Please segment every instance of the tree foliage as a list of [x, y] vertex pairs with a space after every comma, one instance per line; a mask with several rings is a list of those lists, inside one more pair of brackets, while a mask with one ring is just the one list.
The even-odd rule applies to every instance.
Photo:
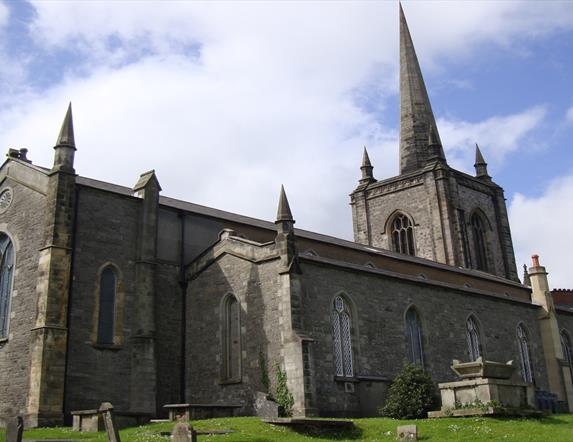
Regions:
[[380, 410], [382, 415], [399, 419], [406, 419], [423, 418], [427, 417], [427, 412], [433, 409], [437, 404], [435, 387], [431, 378], [422, 368], [415, 364], [407, 364], [397, 376], [391, 384], [385, 404]]

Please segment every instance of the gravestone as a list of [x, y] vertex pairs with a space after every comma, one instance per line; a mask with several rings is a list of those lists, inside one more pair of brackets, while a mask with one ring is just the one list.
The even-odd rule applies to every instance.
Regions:
[[176, 424], [172, 432], [172, 442], [197, 442], [196, 433], [192, 427], [185, 423], [181, 422]]
[[417, 425], [406, 425], [404, 426], [397, 426], [397, 442], [404, 442], [417, 441]]
[[255, 395], [254, 408], [256, 416], [266, 419], [273, 419], [278, 418], [278, 404], [273, 401], [268, 399], [268, 394], [261, 392], [256, 392]]
[[17, 417], [10, 419], [6, 428], [6, 442], [22, 442], [23, 427], [24, 428], [23, 420], [21, 416], [17, 416]]
[[104, 402], [99, 406], [99, 411], [102, 415], [107, 434], [108, 440], [110, 442], [121, 442], [118, 430], [115, 421], [113, 410], [113, 405], [108, 402]]

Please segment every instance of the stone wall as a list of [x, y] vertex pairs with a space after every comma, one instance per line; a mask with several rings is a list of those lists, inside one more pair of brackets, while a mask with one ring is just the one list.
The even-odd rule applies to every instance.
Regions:
[[[279, 328], [278, 297], [279, 289], [278, 260], [268, 261], [258, 264], [227, 254], [210, 265], [189, 283], [188, 292], [187, 341], [187, 387], [186, 398], [189, 402], [200, 403], [215, 403], [213, 402], [251, 405], [255, 391], [264, 391], [259, 364], [259, 353], [262, 352], [267, 363], [270, 379], [274, 380], [274, 364], [280, 360], [280, 346], [281, 338]], [[223, 297], [232, 292], [240, 301], [241, 353], [241, 383], [222, 383], [221, 368], [222, 345], [221, 314]]]
[[[314, 339], [313, 348], [318, 402], [317, 407], [321, 415], [349, 415], [361, 413], [361, 388], [364, 383], [385, 384], [395, 376], [407, 358], [407, 345], [404, 328], [404, 316], [408, 306], [415, 305], [422, 324], [425, 367], [435, 382], [456, 380], [450, 366], [453, 359], [469, 360], [465, 330], [466, 319], [472, 312], [477, 318], [481, 328], [483, 349], [487, 359], [498, 361], [518, 360], [519, 356], [516, 337], [516, 327], [522, 320], [529, 331], [535, 378], [539, 388], [546, 389], [547, 385], [541, 342], [537, 321], [538, 308], [524, 303], [499, 300], [467, 291], [435, 287], [426, 282], [415, 283], [372, 273], [354, 271], [305, 259], [302, 266], [305, 297], [303, 302], [304, 324], [309, 337]], [[347, 386], [343, 380], [336, 381], [334, 375], [332, 332], [330, 314], [333, 297], [341, 292], [350, 301], [353, 311], [353, 338], [356, 379], [367, 378], [352, 388]]]
[[13, 199], [10, 207], [0, 215], [0, 231], [5, 233], [12, 239], [15, 253], [15, 269], [14, 273], [8, 335], [8, 339], [0, 342], [0, 427], [6, 424], [5, 419], [16, 414], [25, 414], [29, 384], [30, 356], [30, 331], [34, 326], [36, 315], [36, 288], [39, 254], [39, 249], [43, 246], [45, 198], [41, 193], [7, 178], [0, 187], [0, 192], [8, 187], [12, 189]]
[[[119, 411], [129, 410], [130, 349], [130, 337], [133, 327], [132, 320], [133, 316], [134, 262], [136, 253], [139, 200], [82, 186], [78, 188], [78, 214], [73, 268], [74, 276], [70, 310], [68, 364], [66, 386], [66, 411], [97, 408], [102, 401], [111, 401]], [[124, 297], [121, 345], [106, 347], [96, 345], [95, 338], [97, 313], [95, 309], [98, 282], [98, 271], [108, 263], [113, 263], [119, 270], [121, 277], [118, 283], [123, 286]]]

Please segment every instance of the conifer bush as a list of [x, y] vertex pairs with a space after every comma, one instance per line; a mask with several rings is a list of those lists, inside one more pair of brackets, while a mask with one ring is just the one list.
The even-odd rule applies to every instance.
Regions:
[[432, 380], [428, 374], [419, 366], [415, 364], [407, 364], [393, 381], [389, 389], [387, 398], [385, 404], [380, 410], [382, 415], [398, 419], [408, 419], [423, 418], [427, 417], [427, 412], [431, 410], [437, 405], [436, 390]]
[[275, 367], [277, 380], [276, 387], [276, 401], [278, 405], [278, 413], [280, 417], [292, 417], [292, 410], [294, 403], [294, 399], [288, 388], [287, 383], [287, 376], [286, 372], [282, 370], [278, 362]]

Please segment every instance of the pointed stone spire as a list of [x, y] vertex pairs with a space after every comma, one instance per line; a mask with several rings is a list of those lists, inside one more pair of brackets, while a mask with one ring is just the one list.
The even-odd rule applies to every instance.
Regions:
[[71, 173], [75, 173], [74, 168], [74, 154], [76, 149], [73, 125], [72, 110], [71, 102], [70, 102], [62, 125], [58, 137], [56, 144], [54, 147], [55, 150], [53, 171], [62, 171]]
[[75, 141], [73, 125], [72, 110], [72, 106], [70, 101], [62, 126], [55, 146], [68, 146], [75, 147]]
[[367, 184], [376, 181], [373, 175], [373, 167], [370, 161], [366, 146], [364, 146], [363, 156], [362, 163], [361, 167], [360, 167], [362, 175], [361, 179], [359, 181], [360, 184]]
[[529, 274], [528, 269], [526, 264], [523, 264], [524, 273], [523, 280], [523, 284], [527, 286], [531, 286], [531, 283]]
[[289, 204], [283, 185], [281, 185], [281, 189], [278, 208], [277, 213], [277, 217], [275, 223], [279, 223], [285, 221], [294, 223], [295, 222], [292, 216], [291, 210]]
[[428, 154], [428, 143], [430, 127], [434, 129], [436, 142], [441, 146], [441, 142], [420, 67], [402, 7], [401, 3], [399, 7], [400, 13], [400, 173], [404, 174], [421, 168], [425, 165]]
[[491, 178], [488, 173], [487, 168], [487, 163], [486, 163], [479, 147], [476, 142], [475, 162], [474, 166], [476, 171], [476, 178], [490, 179]]

